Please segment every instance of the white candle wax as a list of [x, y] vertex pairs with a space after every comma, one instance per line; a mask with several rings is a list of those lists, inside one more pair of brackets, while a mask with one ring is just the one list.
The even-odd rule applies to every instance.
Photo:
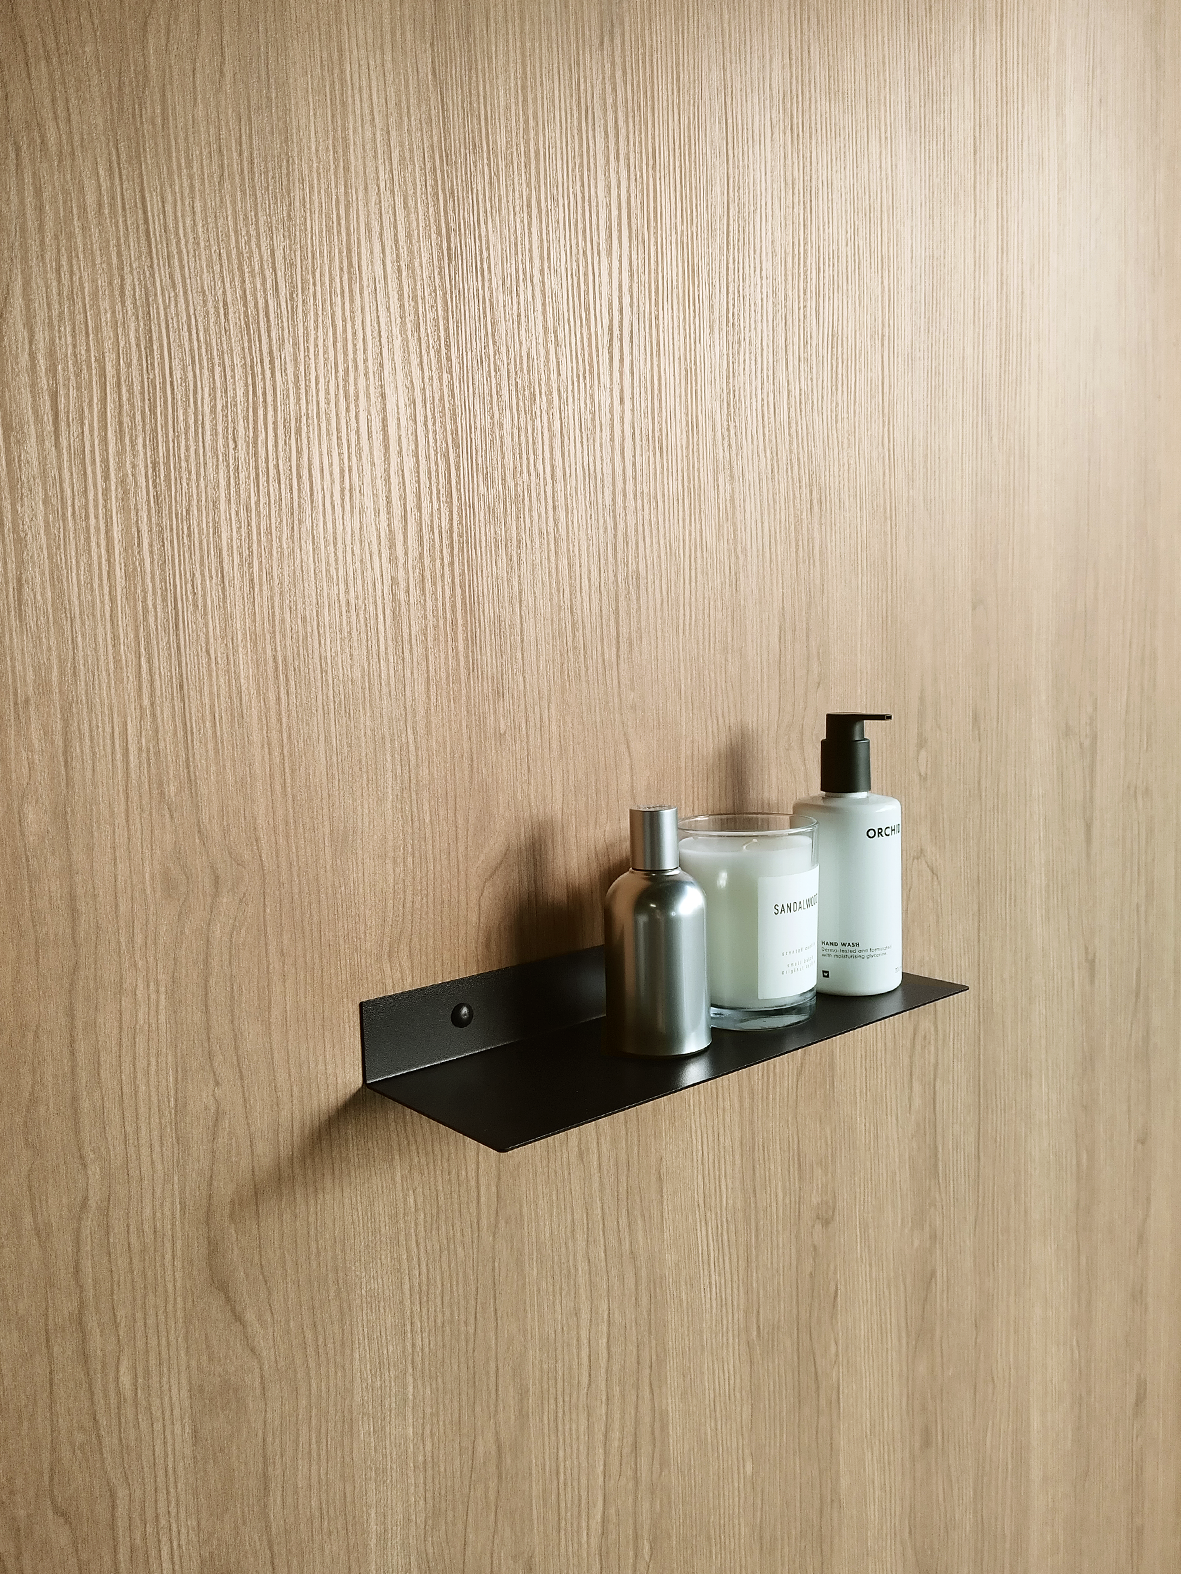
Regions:
[[770, 1010], [815, 987], [818, 871], [813, 861], [812, 841], [806, 836], [762, 831], [758, 834], [686, 835], [680, 841], [681, 866], [699, 883], [706, 897], [707, 959], [711, 1003], [718, 1007]]

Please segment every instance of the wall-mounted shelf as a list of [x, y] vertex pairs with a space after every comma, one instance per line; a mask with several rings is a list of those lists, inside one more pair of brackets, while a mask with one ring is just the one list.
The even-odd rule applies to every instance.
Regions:
[[611, 1054], [603, 1048], [604, 980], [601, 946], [368, 1001], [361, 1004], [363, 1085], [493, 1149], [503, 1152], [965, 991], [967, 986], [906, 973], [895, 991], [874, 997], [818, 996], [815, 1014], [808, 1022], [780, 1029], [737, 1032], [714, 1029], [712, 1046], [698, 1055], [674, 1060], [648, 1060]]

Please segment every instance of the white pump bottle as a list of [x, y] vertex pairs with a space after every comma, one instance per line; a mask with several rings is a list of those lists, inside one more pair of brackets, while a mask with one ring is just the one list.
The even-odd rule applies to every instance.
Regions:
[[862, 726], [865, 720], [891, 720], [889, 715], [831, 713], [826, 716], [826, 736], [821, 745], [821, 794], [797, 801], [794, 811], [815, 817], [818, 823], [819, 890], [817, 992], [854, 996], [886, 993], [902, 981], [901, 806], [897, 799], [871, 792], [870, 747]]

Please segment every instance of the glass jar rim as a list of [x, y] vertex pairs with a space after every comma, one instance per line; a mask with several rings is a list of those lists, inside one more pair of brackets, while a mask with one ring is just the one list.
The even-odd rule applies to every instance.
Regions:
[[708, 814], [681, 818], [678, 822], [678, 836], [736, 837], [746, 839], [760, 835], [801, 835], [815, 832], [818, 822], [814, 817], [798, 814], [751, 812], [744, 813]]

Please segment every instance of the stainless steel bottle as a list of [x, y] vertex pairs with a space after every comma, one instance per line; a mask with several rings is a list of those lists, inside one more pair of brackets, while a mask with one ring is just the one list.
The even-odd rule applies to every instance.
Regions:
[[631, 869], [613, 883], [604, 901], [607, 1044], [616, 1050], [639, 1055], [672, 1056], [693, 1054], [709, 1046], [711, 1039], [706, 947], [706, 913], [704, 893], [692, 877], [679, 868], [678, 817], [675, 807], [643, 807], [630, 809]]

